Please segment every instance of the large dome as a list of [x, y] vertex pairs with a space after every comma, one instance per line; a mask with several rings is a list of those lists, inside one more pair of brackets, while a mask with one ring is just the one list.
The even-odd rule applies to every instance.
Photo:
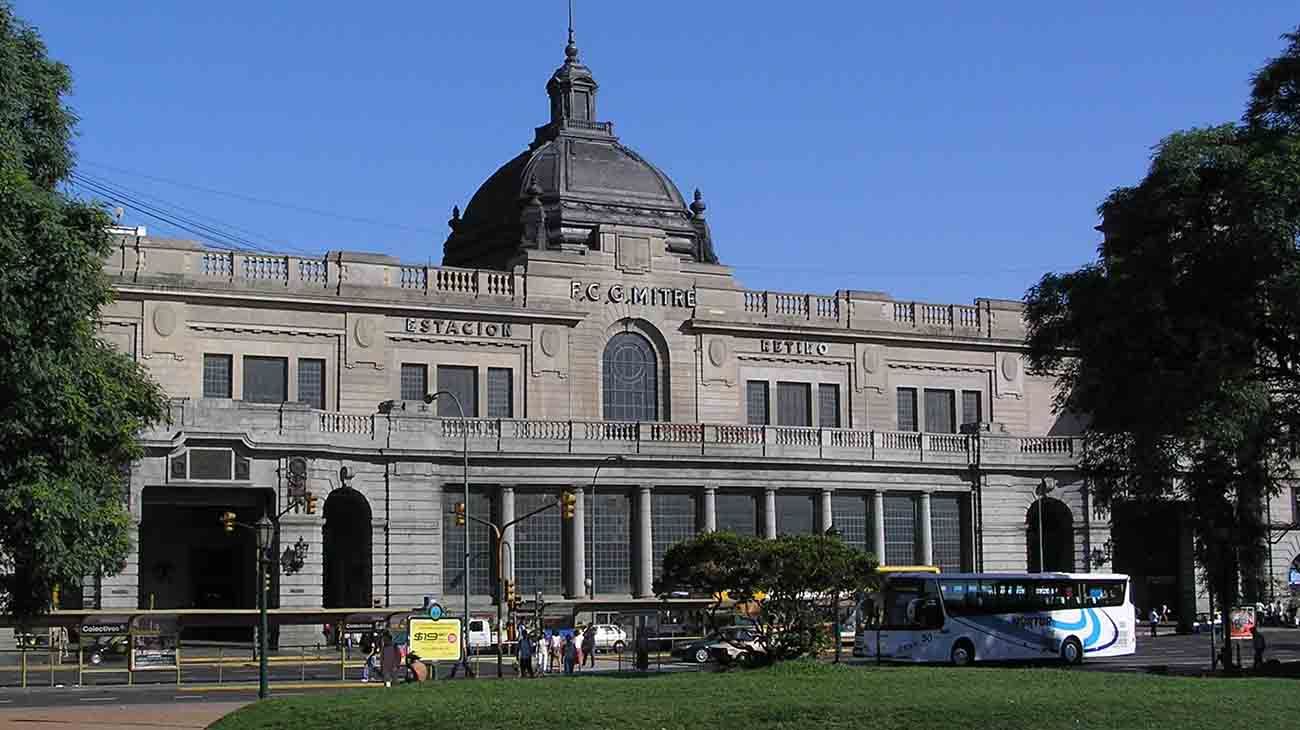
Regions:
[[506, 268], [521, 248], [549, 248], [573, 250], [596, 246], [594, 232], [602, 224], [645, 226], [666, 230], [670, 251], [708, 263], [716, 263], [703, 218], [704, 206], [698, 196], [689, 207], [675, 184], [664, 173], [614, 137], [612, 123], [595, 121], [596, 83], [588, 68], [580, 62], [571, 36], [564, 64], [553, 74], [546, 87], [551, 100], [551, 123], [536, 129], [532, 145], [493, 173], [473, 196], [462, 216], [453, 215], [452, 230], [444, 246], [443, 265]]

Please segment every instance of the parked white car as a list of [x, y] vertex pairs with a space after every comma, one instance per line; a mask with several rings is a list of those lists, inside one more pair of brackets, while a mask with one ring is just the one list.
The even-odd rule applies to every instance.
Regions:
[[468, 642], [470, 651], [475, 652], [485, 650], [496, 645], [498, 632], [491, 628], [490, 622], [486, 619], [470, 619], [468, 626]]
[[628, 646], [628, 636], [625, 630], [618, 625], [610, 624], [596, 624], [595, 645], [597, 652], [610, 651], [620, 653]]

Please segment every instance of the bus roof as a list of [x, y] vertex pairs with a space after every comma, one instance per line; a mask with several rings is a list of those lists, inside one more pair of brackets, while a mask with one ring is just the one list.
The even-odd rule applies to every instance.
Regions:
[[[1093, 573], [1039, 573], [1017, 572], [991, 572], [989, 573], [950, 573], [938, 575], [944, 579], [996, 580], [1129, 580], [1129, 576], [1125, 574]], [[933, 577], [937, 571], [921, 570], [919, 571], [901, 571], [897, 572], [889, 571], [889, 577], [909, 577], [926, 578]]]
[[936, 574], [941, 572], [940, 568], [936, 566], [920, 565], [913, 565], [891, 566], [881, 565], [876, 568], [876, 573], [887, 574], [912, 573], [919, 573]]

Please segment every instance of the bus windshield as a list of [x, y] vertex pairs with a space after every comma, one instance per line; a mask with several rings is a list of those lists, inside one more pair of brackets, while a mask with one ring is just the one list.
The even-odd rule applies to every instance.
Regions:
[[942, 626], [943, 618], [937, 583], [932, 579], [906, 578], [896, 578], [890, 580], [884, 592], [884, 614], [883, 628], [923, 628]]

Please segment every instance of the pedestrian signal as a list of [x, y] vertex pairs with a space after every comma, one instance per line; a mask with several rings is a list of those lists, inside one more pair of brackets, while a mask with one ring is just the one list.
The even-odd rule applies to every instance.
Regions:
[[455, 524], [458, 526], [462, 526], [466, 524], [466, 506], [464, 502], [455, 503], [454, 512], [455, 510]]
[[574, 519], [576, 512], [577, 497], [573, 492], [567, 491], [562, 494], [561, 501], [562, 512], [564, 519]]
[[315, 514], [317, 509], [317, 497], [314, 493], [307, 492], [305, 496], [305, 510], [307, 514]]
[[232, 533], [234, 530], [236, 517], [235, 513], [228, 511], [221, 513], [219, 520], [223, 528], [226, 533]]

